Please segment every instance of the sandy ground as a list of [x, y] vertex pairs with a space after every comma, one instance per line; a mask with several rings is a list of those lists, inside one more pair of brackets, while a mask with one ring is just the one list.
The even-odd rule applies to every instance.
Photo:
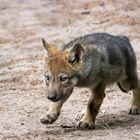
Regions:
[[[74, 119], [77, 112], [83, 110], [86, 105], [89, 95], [90, 94], [87, 89], [81, 89], [75, 88], [73, 95], [70, 98], [63, 107], [59, 119], [52, 125], [45, 126], [40, 123], [40, 116], [44, 114], [48, 109], [49, 102], [48, 101], [45, 94], [45, 85], [43, 80], [42, 61], [44, 52], [41, 46], [41, 38], [43, 37], [50, 42], [58, 42], [63, 40], [65, 43], [78, 36], [94, 32], [107, 32], [113, 34], [119, 34], [128, 36], [132, 43], [138, 59], [138, 70], [140, 67], [140, 0], [85, 0], [63, 0], [59, 1], [55, 0], [15, 0], [11, 1], [7, 0], [0, 0], [0, 139], [3, 140], [64, 140], [68, 139], [71, 140], [86, 140], [84, 139], [93, 140], [140, 140], [140, 116], [136, 116], [128, 115], [128, 110], [130, 106], [132, 93], [122, 93], [115, 85], [106, 90], [107, 96], [103, 103], [99, 114], [96, 121], [96, 130], [79, 130], [74, 127], [76, 123]], [[67, 129], [63, 127], [67, 125]]]

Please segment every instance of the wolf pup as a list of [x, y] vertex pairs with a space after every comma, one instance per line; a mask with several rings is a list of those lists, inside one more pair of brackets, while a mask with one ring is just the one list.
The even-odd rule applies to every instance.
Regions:
[[116, 83], [123, 92], [126, 92], [133, 89], [133, 96], [132, 105], [129, 111], [130, 114], [140, 114], [140, 85], [138, 79], [136, 67], [136, 59], [135, 54], [128, 38], [123, 36], [115, 36], [104, 33], [94, 33], [77, 38], [65, 45], [63, 50], [60, 50], [47, 43], [44, 39], [42, 39], [44, 48], [45, 48], [47, 54], [44, 61], [44, 70], [45, 80], [47, 88], [47, 98], [51, 101], [50, 105], [49, 110], [41, 119], [41, 123], [46, 124], [50, 124], [56, 121], [60, 114], [61, 108], [63, 104], [69, 97], [72, 93], [74, 87], [88, 87], [91, 91], [91, 95], [86, 108], [84, 114], [81, 114], [81, 119], [78, 124], [78, 127], [83, 129], [87, 128], [91, 129], [95, 127], [95, 120], [101, 105], [105, 96], [105, 90], [106, 86], [111, 84]]

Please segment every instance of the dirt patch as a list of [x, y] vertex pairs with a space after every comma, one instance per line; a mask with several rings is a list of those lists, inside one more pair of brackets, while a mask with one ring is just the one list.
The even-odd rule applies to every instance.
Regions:
[[134, 116], [128, 115], [128, 110], [130, 106], [131, 98], [132, 94], [130, 93], [126, 94], [121, 92], [114, 86], [107, 89], [107, 96], [102, 106], [96, 122], [96, 129], [83, 131], [75, 128], [76, 121], [74, 120], [76, 113], [82, 110], [86, 105], [90, 93], [85, 89], [81, 89], [75, 88], [74, 93], [62, 108], [62, 112], [58, 120], [52, 125], [45, 126], [40, 123], [40, 116], [47, 111], [49, 102], [46, 98], [45, 91], [45, 86], [43, 80], [42, 66], [43, 50], [41, 47], [41, 39], [42, 37], [51, 42], [62, 41], [67, 42], [74, 38], [88, 33], [97, 32], [105, 32], [113, 34], [119, 34], [128, 36], [132, 43], [136, 53], [138, 61], [138, 72], [140, 67], [140, 0], [135, 0], [131, 1], [127, 0], [108, 0], [104, 1], [100, 0], [89, 0], [85, 1], [81, 0], [76, 0], [67, 1], [63, 0], [59, 1], [55, 0], [22, 0], [9, 2], [8, 0], [0, 1], [0, 139], [4, 140], [7, 139], [11, 140], [34, 139], [32, 140], [49, 139], [61, 140], [69, 139], [73, 140], [80, 139], [78, 140], [93, 139], [111, 139], [116, 140], [121, 139], [125, 140], [132, 139], [138, 140], [140, 137], [140, 116]]

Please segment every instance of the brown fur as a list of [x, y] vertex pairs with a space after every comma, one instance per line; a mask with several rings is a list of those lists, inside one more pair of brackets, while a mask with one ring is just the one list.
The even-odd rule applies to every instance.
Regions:
[[[91, 89], [91, 96], [88, 102], [85, 112], [82, 116], [80, 122], [78, 123], [78, 127], [83, 128], [87, 128], [91, 129], [95, 127], [95, 120], [101, 105], [105, 96], [105, 89], [107, 85], [115, 82], [119, 83], [120, 88], [125, 91], [129, 90], [133, 90], [133, 99], [132, 106], [130, 110], [130, 114], [140, 114], [140, 85], [138, 85], [135, 60], [135, 56], [131, 47], [124, 51], [126, 54], [122, 56], [121, 51], [117, 48], [117, 55], [116, 54], [109, 56], [106, 54], [109, 48], [99, 48], [95, 45], [91, 46], [84, 43], [84, 41], [82, 45], [76, 42], [76, 43], [71, 42], [71, 43], [67, 45], [72, 47], [66, 49], [62, 51], [56, 48], [49, 44], [43, 39], [43, 45], [47, 53], [44, 60], [44, 72], [46, 80], [47, 90], [47, 98], [52, 101], [50, 105], [49, 110], [46, 115], [41, 118], [41, 122], [44, 124], [50, 124], [57, 120], [61, 110], [62, 105], [68, 98], [71, 94], [75, 86], [80, 87], [87, 87]], [[109, 61], [109, 57], [113, 57], [113, 58], [117, 57], [118, 61], [117, 62], [114, 58]], [[120, 41], [129, 41], [130, 40], [119, 40], [120, 38], [115, 37]], [[125, 62], [129, 62], [128, 63], [126, 68], [125, 69]], [[125, 56], [132, 57], [130, 58], [122, 58]], [[129, 46], [128, 42], [123, 43]], [[117, 41], [112, 39], [113, 43]], [[104, 35], [108, 37], [107, 41], [110, 36]], [[121, 60], [126, 60], [122, 63]], [[131, 50], [133, 52], [126, 52]], [[132, 67], [134, 69], [127, 69]], [[112, 49], [112, 53], [114, 53]]]

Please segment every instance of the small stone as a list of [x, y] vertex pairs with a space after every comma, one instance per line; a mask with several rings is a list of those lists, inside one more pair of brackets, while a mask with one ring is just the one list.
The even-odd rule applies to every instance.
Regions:
[[24, 125], [24, 123], [21, 123], [21, 125]]

